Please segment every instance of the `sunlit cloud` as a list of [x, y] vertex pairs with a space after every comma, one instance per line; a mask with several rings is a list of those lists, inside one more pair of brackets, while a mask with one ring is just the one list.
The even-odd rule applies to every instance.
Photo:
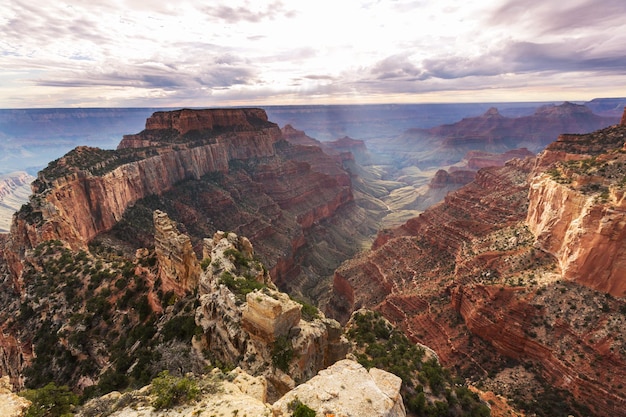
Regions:
[[14, 0], [0, 10], [0, 107], [131, 106], [205, 106], [290, 103], [463, 101], [470, 100], [584, 100], [604, 96], [626, 96], [626, 20], [626, 3], [620, 0], [608, 0], [600, 5], [590, 0], [555, 3], [542, 0], [498, 0], [464, 3], [453, 0], [335, 1], [300, 2], [239, 0], [208, 2], [189, 0], [165, 3], [142, 0], [77, 0], [37, 3]]

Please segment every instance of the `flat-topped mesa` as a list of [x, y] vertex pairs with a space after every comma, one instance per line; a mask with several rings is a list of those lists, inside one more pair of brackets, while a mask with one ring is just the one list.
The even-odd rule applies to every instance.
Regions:
[[150, 146], [160, 146], [167, 143], [177, 143], [210, 139], [225, 133], [244, 132], [273, 131], [271, 135], [276, 139], [280, 134], [277, 124], [268, 121], [267, 115], [264, 110], [256, 108], [243, 108], [239, 109], [203, 109], [199, 110], [185, 109], [174, 111], [166, 111], [156, 112], [146, 121], [145, 130], [138, 134], [132, 135], [125, 135], [117, 149], [132, 148], [138, 148]]

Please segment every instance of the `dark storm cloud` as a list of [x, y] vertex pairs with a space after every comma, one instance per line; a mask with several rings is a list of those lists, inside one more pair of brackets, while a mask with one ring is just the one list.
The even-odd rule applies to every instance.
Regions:
[[477, 56], [453, 55], [427, 59], [414, 63], [405, 55], [393, 55], [374, 64], [369, 70], [372, 80], [413, 82], [431, 79], [451, 80], [472, 77], [491, 77], [509, 73], [523, 74], [587, 72], [602, 74], [624, 74], [626, 70], [626, 54], [621, 51], [596, 51], [591, 42], [566, 40], [561, 42], [546, 43], [524, 42], [508, 42], [501, 47]]
[[508, 45], [502, 52], [503, 62], [511, 62], [515, 71], [547, 71], [570, 72], [586, 71], [599, 72], [624, 73], [626, 68], [626, 53], [619, 51], [617, 53], [597, 51], [590, 45], [573, 41], [564, 41], [566, 42], [541, 44], [530, 42], [518, 42]]
[[281, 1], [277, 1], [271, 4], [270, 4], [263, 10], [259, 11], [253, 10], [248, 7], [233, 7], [225, 5], [211, 6], [205, 7], [203, 10], [206, 14], [232, 24], [243, 22], [248, 22], [257, 23], [264, 20], [273, 19], [284, 16], [287, 17], [293, 17], [296, 12], [286, 9]]
[[307, 75], [303, 77], [303, 78], [311, 80], [333, 80], [337, 78], [329, 75], [324, 75], [310, 74], [312, 75]]

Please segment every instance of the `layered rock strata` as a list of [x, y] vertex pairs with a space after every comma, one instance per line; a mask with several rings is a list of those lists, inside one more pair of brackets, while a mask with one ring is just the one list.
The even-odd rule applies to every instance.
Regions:
[[621, 152], [626, 141], [626, 122], [621, 125], [588, 135], [561, 135], [556, 142], [550, 145], [537, 161], [536, 174], [532, 180], [529, 193], [529, 208], [526, 221], [537, 239], [537, 246], [557, 257], [564, 278], [619, 297], [626, 296], [626, 282], [623, 278], [626, 273], [626, 195], [623, 178], [626, 174], [626, 159]]
[[[317, 147], [290, 145], [281, 138], [281, 132], [260, 109], [186, 110], [155, 113], [146, 123], [146, 129], [137, 135], [126, 135], [115, 152], [81, 146], [49, 165], [32, 185], [34, 193], [28, 205], [20, 211], [14, 221], [6, 253], [18, 291], [23, 259], [28, 256], [29, 250], [48, 240], [60, 240], [73, 249], [84, 249], [95, 237], [109, 232], [145, 199], [160, 195], [162, 204], [148, 208], [166, 210], [174, 220], [188, 229], [196, 252], [200, 252], [202, 238], [219, 230], [235, 230], [252, 238], [261, 257], [271, 270], [278, 283], [284, 286], [301, 273], [299, 258], [307, 245], [307, 233], [340, 212], [344, 222], [363, 215], [356, 207], [349, 207], [353, 200], [349, 175], [341, 166], [341, 157], [329, 157]], [[153, 230], [135, 230], [136, 222], [129, 219], [129, 224], [124, 223], [127, 245], [150, 246]], [[333, 268], [357, 249], [342, 244], [338, 261], [333, 259], [330, 267], [321, 262], [319, 268]], [[357, 233], [370, 236], [372, 229], [361, 230], [357, 228]], [[192, 186], [194, 195], [181, 195], [190, 191], [184, 185]], [[307, 280], [315, 280], [312, 274]]]
[[444, 201], [401, 227], [380, 233], [371, 252], [346, 263], [336, 271], [334, 281], [333, 316], [342, 320], [356, 307], [374, 307], [403, 328], [410, 337], [435, 349], [442, 361], [474, 376], [493, 374], [506, 367], [501, 355], [530, 364], [526, 367], [554, 386], [567, 391], [593, 415], [616, 415], [626, 410], [626, 393], [621, 382], [626, 375], [623, 323], [624, 300], [623, 296], [624, 236], [623, 179], [626, 172], [621, 150], [626, 139], [624, 126], [616, 126], [585, 135], [563, 135], [535, 160], [509, 162], [504, 168], [489, 168], [478, 171], [475, 181], [447, 196]]

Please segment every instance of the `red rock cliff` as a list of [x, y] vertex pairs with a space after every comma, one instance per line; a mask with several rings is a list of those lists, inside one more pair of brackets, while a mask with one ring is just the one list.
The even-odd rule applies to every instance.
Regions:
[[531, 182], [529, 193], [529, 205], [527, 223], [537, 240], [537, 245], [557, 258], [564, 278], [619, 297], [626, 295], [626, 238], [626, 203], [623, 179], [626, 172], [626, 159], [621, 151], [626, 141], [626, 126], [616, 126], [584, 135], [562, 135], [541, 154], [535, 169], [536, 174]]
[[[197, 179], [208, 173], [218, 171], [227, 172], [231, 160], [265, 157], [275, 155], [274, 145], [281, 137], [280, 131], [275, 124], [268, 122], [263, 109], [230, 109], [226, 110], [183, 110], [175, 112], [157, 112], [148, 121], [146, 130], [130, 139], [123, 140], [118, 151], [105, 151], [95, 148], [79, 147], [51, 164], [38, 175], [38, 180], [33, 183], [33, 195], [28, 206], [19, 212], [12, 226], [7, 257], [14, 276], [19, 277], [21, 270], [20, 262], [25, 250], [36, 246], [45, 240], [60, 239], [73, 248], [84, 248], [97, 234], [110, 229], [120, 220], [125, 210], [139, 199], [155, 194], [159, 195], [185, 179]], [[180, 132], [188, 133], [194, 130], [193, 138], [181, 137]], [[133, 149], [140, 142], [151, 147]]]
[[[505, 167], [479, 170], [474, 182], [448, 195], [442, 203], [427, 210], [401, 227], [380, 233], [371, 251], [343, 264], [335, 273], [333, 299], [330, 305], [336, 318], [345, 319], [352, 310], [361, 307], [376, 308], [392, 321], [401, 325], [412, 339], [434, 348], [444, 364], [457, 367], [467, 375], [497, 375], [503, 356], [527, 363], [527, 367], [554, 386], [569, 391], [577, 401], [588, 406], [593, 415], [610, 416], [623, 414], [626, 409], [626, 392], [621, 382], [626, 375], [626, 362], [623, 325], [626, 306], [623, 296], [626, 248], [623, 178], [626, 174], [626, 162], [621, 151], [626, 141], [626, 129], [621, 125], [585, 135], [563, 135], [542, 154], [535, 165], [533, 160], [509, 162]], [[484, 378], [487, 385], [493, 377]]]

